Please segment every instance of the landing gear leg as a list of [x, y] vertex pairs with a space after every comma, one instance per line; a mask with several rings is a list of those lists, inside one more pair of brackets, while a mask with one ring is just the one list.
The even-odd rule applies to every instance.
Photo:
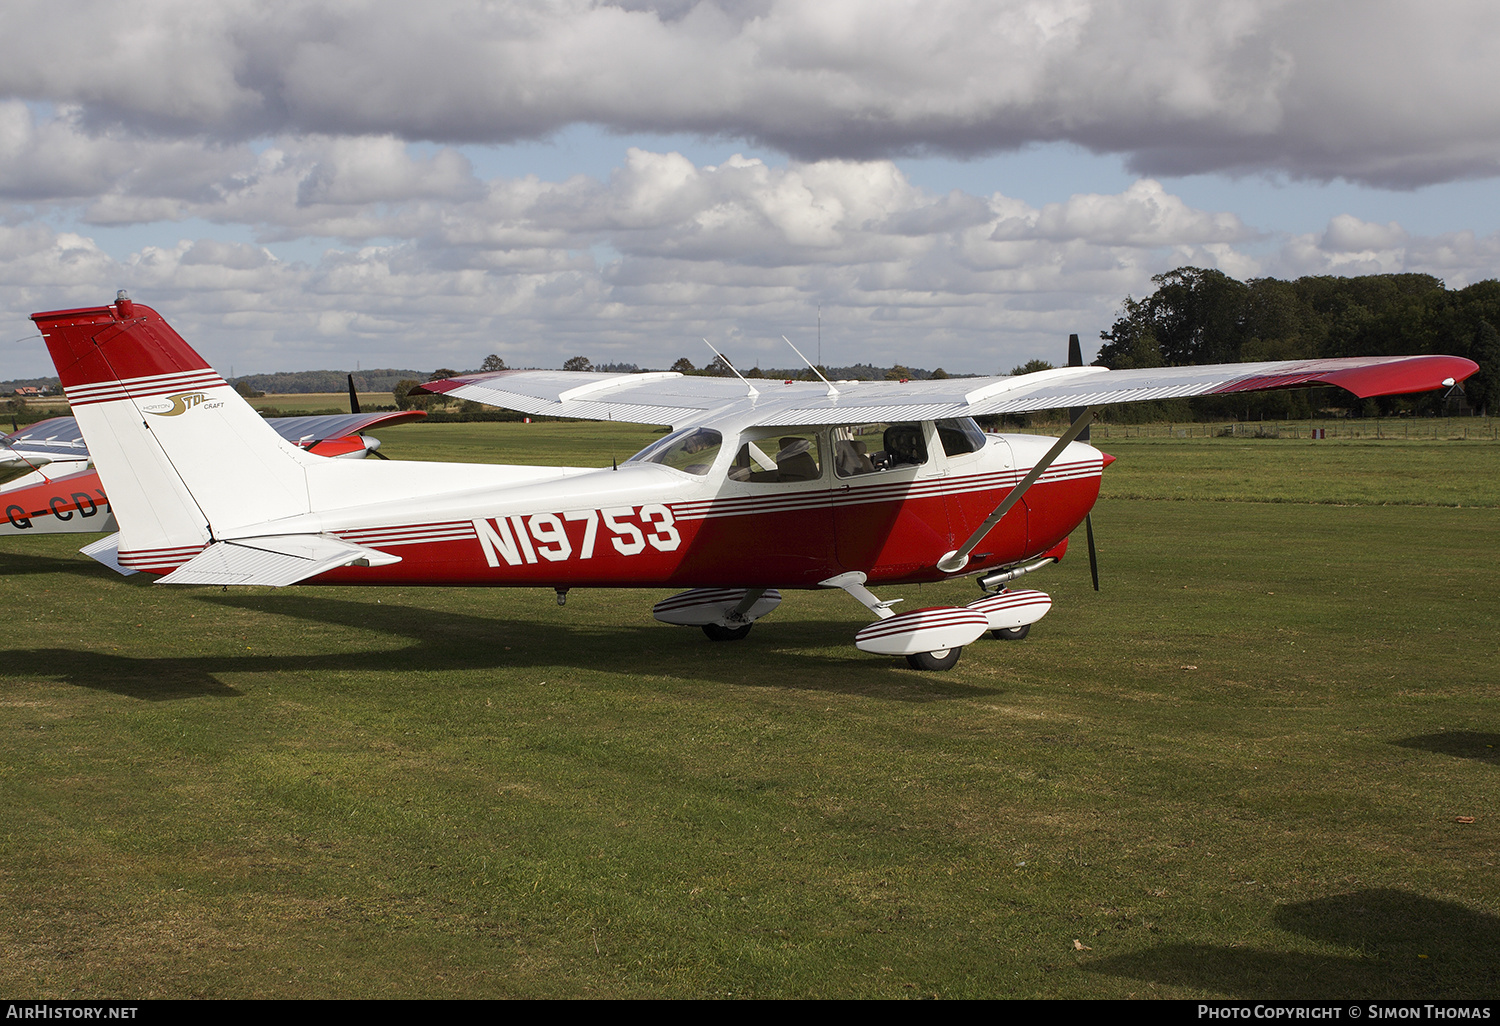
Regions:
[[[894, 656], [903, 655], [912, 668], [925, 671], [944, 671], [952, 668], [960, 658], [962, 647], [981, 636], [988, 627], [988, 615], [966, 608], [936, 607], [899, 615], [892, 613], [889, 607], [902, 600], [881, 601], [864, 586], [868, 577], [862, 572], [848, 572], [820, 582], [822, 587], [836, 587], [845, 591], [881, 618], [860, 631], [855, 640], [856, 647], [864, 651]], [[919, 652], [910, 652], [914, 648], [946, 643], [949, 647]]]

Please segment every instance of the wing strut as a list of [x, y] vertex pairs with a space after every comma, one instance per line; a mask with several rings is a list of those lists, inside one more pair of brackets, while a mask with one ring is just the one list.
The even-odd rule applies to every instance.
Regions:
[[1082, 412], [1048, 452], [1007, 495], [995, 510], [957, 550], [946, 555], [936, 564], [938, 569], [948, 573], [958, 572], [966, 566], [969, 555], [985, 536], [1024, 495], [1071, 442], [1087, 429], [1093, 418], [1092, 410], [1084, 408]]

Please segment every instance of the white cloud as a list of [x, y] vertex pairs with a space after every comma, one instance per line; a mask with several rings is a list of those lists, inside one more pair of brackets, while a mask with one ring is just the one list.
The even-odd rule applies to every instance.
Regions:
[[382, 202], [403, 202], [415, 199], [459, 200], [476, 197], [483, 191], [466, 158], [451, 149], [443, 149], [427, 158], [413, 159], [406, 146], [392, 136], [329, 139], [321, 143], [315, 163], [298, 184], [297, 201], [302, 207], [323, 204], [357, 205]]
[[[1231, 214], [1195, 209], [1148, 178], [1114, 194], [1083, 194], [1039, 207], [1006, 195], [934, 194], [912, 184], [892, 162], [832, 160], [776, 166], [744, 155], [701, 167], [679, 154], [630, 149], [609, 179], [477, 178], [459, 155], [400, 146], [388, 138], [280, 137], [270, 146], [218, 148], [190, 165], [200, 169], [150, 196], [137, 193], [133, 174], [91, 150], [88, 133], [69, 121], [66, 143], [108, 171], [109, 190], [87, 201], [89, 211], [144, 212], [158, 202], [201, 236], [204, 221], [259, 242], [200, 236], [109, 254], [83, 231], [61, 232], [45, 223], [83, 204], [68, 198], [0, 210], [0, 307], [17, 325], [32, 310], [103, 303], [120, 287], [161, 310], [213, 363], [246, 371], [363, 365], [475, 366], [486, 352], [500, 352], [513, 365], [555, 366], [573, 354], [661, 367], [700, 348], [699, 335], [724, 342], [735, 358], [772, 366], [789, 364], [780, 334], [806, 341], [822, 308], [825, 361], [941, 365], [952, 371], [995, 372], [1037, 356], [1056, 360], [1070, 331], [1091, 340], [1114, 319], [1123, 296], [1150, 292], [1152, 275], [1182, 264], [1217, 267], [1235, 276], [1427, 270], [1459, 286], [1500, 269], [1500, 238], [1461, 233], [1429, 238], [1340, 214], [1322, 232], [1283, 238], [1281, 248]], [[319, 258], [278, 258], [282, 240], [341, 239]], [[44, 357], [0, 353], [0, 377], [45, 371]], [[169, 152], [185, 142], [140, 142]]]
[[1407, 232], [1394, 222], [1383, 225], [1366, 222], [1347, 214], [1334, 216], [1319, 242], [1319, 247], [1328, 253], [1344, 253], [1365, 251], [1390, 250], [1402, 247], [1408, 240]]
[[1270, 273], [1283, 278], [1314, 274], [1353, 275], [1413, 272], [1431, 274], [1444, 280], [1449, 288], [1461, 288], [1479, 281], [1500, 277], [1500, 232], [1479, 238], [1470, 230], [1430, 236], [1413, 236], [1397, 223], [1373, 224], [1343, 213], [1332, 218], [1322, 234], [1304, 234], [1288, 237], [1271, 264]]
[[[310, 362], [474, 365], [484, 353], [501, 349], [512, 364], [554, 365], [572, 353], [666, 366], [700, 335], [716, 336], [771, 365], [787, 363], [779, 335], [805, 337], [821, 304], [829, 346], [843, 346], [841, 360], [941, 364], [952, 370], [993, 371], [1034, 355], [1055, 356], [1056, 338], [1109, 321], [1120, 298], [1184, 257], [1212, 265], [1236, 259], [1232, 244], [1212, 240], [1248, 237], [1236, 219], [1192, 210], [1149, 180], [1115, 196], [1082, 196], [1056, 208], [1037, 209], [1005, 196], [934, 195], [911, 184], [891, 162], [828, 161], [774, 166], [740, 155], [713, 166], [697, 166], [678, 154], [630, 149], [610, 180], [474, 179], [467, 165], [400, 151], [387, 140], [336, 140], [283, 137], [257, 155], [245, 149], [207, 190], [197, 183], [172, 200], [182, 217], [254, 228], [266, 245], [207, 238], [146, 246], [116, 261], [82, 236], [57, 234], [34, 223], [0, 238], [0, 282], [25, 282], [22, 291], [0, 283], [0, 304], [17, 317], [37, 308], [100, 303], [121, 286], [164, 312], [215, 361], [247, 370], [307, 366]], [[330, 234], [347, 242], [310, 265], [275, 258], [275, 239]], [[146, 201], [117, 191], [96, 199], [89, 209]]]
[[[683, 132], [747, 139], [805, 159], [882, 157], [902, 152], [989, 153], [1040, 141], [1069, 140], [1098, 152], [1120, 152], [1143, 174], [1267, 171], [1404, 186], [1500, 173], [1500, 110], [1488, 98], [1500, 47], [1500, 9], [1482, 0], [1336, 0], [1315, 4], [1260, 0], [1190, 4], [1175, 0], [787, 0], [608, 4], [573, 0], [436, 0], [420, 5], [381, 0], [280, 5], [141, 0], [126, 11], [100, 0], [12, 0], [0, 40], [0, 96], [80, 107], [84, 124], [162, 134], [240, 140], [275, 134], [380, 137], [459, 143], [540, 138], [570, 124], [591, 123], [622, 132]], [[435, 177], [457, 188], [464, 175], [437, 168]], [[75, 59], [80, 41], [99, 41]]]
[[1019, 211], [1001, 221], [994, 234], [995, 238], [1041, 237], [1054, 240], [1083, 239], [1096, 243], [1132, 246], [1154, 246], [1246, 241], [1254, 235], [1234, 214], [1203, 212], [1189, 208], [1179, 197], [1167, 193], [1157, 181], [1142, 178], [1121, 195], [1075, 195], [1065, 202], [1048, 204], [1039, 210]]

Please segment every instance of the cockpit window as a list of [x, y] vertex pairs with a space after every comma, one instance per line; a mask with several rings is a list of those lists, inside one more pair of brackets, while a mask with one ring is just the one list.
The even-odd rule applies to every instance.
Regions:
[[753, 483], [777, 483], [815, 481], [822, 477], [822, 459], [819, 432], [815, 430], [781, 431], [762, 437], [745, 441], [731, 465], [728, 474], [729, 480]]
[[926, 464], [928, 457], [922, 425], [914, 423], [875, 423], [836, 427], [832, 435], [836, 475], [845, 478]]
[[953, 456], [979, 451], [984, 448], [986, 441], [984, 434], [972, 417], [937, 421], [936, 426], [946, 455]]
[[636, 454], [627, 462], [652, 462], [698, 476], [706, 475], [716, 460], [722, 445], [722, 435], [718, 431], [707, 428], [687, 428], [669, 435]]

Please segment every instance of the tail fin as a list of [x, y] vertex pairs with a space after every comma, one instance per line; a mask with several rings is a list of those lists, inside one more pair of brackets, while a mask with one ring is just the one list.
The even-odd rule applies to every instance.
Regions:
[[44, 338], [121, 528], [120, 563], [126, 567], [163, 572], [186, 561], [224, 531], [308, 512], [309, 506], [304, 467], [311, 458], [284, 440], [152, 309], [131, 302], [122, 291], [116, 303], [106, 307], [32, 314]]

